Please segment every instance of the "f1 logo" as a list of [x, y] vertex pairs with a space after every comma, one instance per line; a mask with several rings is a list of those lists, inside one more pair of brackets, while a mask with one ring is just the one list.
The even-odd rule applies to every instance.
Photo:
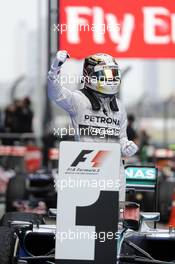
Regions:
[[[90, 161], [93, 163], [92, 167], [100, 167], [102, 164], [109, 151], [98, 151], [94, 158]], [[80, 153], [71, 165], [72, 167], [76, 167], [80, 162], [83, 162], [88, 158], [85, 156], [93, 152], [93, 150], [82, 150]]]

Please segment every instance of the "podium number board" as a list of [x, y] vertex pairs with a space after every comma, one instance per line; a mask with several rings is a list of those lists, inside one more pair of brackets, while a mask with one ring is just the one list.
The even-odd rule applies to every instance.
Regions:
[[116, 263], [117, 247], [118, 205], [119, 180], [120, 162], [120, 145], [116, 143], [104, 143], [66, 142], [61, 142], [60, 148], [59, 172], [57, 181], [58, 197], [57, 206], [58, 210], [57, 219], [56, 244], [56, 264], [107, 264], [112, 264]]

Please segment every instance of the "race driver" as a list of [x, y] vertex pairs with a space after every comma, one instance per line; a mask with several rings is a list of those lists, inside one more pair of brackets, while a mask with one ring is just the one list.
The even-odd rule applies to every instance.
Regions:
[[[48, 94], [49, 98], [66, 111], [70, 115], [75, 132], [75, 140], [81, 141], [106, 142], [119, 142], [121, 147], [121, 153], [123, 157], [129, 157], [135, 154], [138, 149], [137, 145], [132, 141], [128, 140], [126, 132], [127, 124], [127, 118], [125, 110], [122, 104], [117, 97], [121, 80], [120, 70], [116, 61], [111, 55], [98, 53], [85, 58], [83, 70], [83, 76], [84, 88], [81, 90], [71, 91], [61, 85], [61, 79], [60, 72], [62, 64], [69, 58], [67, 51], [61, 51], [63, 50], [57, 52], [48, 74]], [[124, 168], [121, 160], [120, 173], [120, 182], [119, 201], [125, 201], [125, 185]]]

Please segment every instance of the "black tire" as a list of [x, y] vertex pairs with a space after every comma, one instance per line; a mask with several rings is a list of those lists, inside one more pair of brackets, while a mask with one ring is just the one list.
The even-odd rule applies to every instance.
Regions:
[[6, 212], [15, 211], [15, 209], [13, 205], [13, 202], [16, 200], [24, 200], [26, 196], [25, 178], [25, 175], [18, 175], [10, 179], [7, 187], [6, 196]]
[[43, 216], [41, 215], [36, 214], [32, 213], [15, 212], [9, 212], [5, 214], [4, 215], [1, 219], [0, 222], [0, 226], [9, 226], [9, 222], [14, 221], [22, 221], [31, 222], [31, 223], [39, 225], [40, 224], [45, 224], [45, 222]]
[[165, 179], [165, 180], [160, 183], [159, 190], [158, 208], [158, 209], [160, 213], [160, 218], [161, 222], [166, 223], [168, 222], [171, 210], [172, 200], [173, 195], [175, 187], [175, 181], [173, 181]]
[[14, 249], [15, 245], [15, 238], [14, 233], [10, 228], [6, 227], [0, 227], [0, 263], [3, 264], [12, 264], [13, 258]]
[[161, 204], [159, 206], [160, 217], [160, 221], [163, 223], [167, 223], [169, 219], [170, 215], [171, 207], [171, 203], [169, 202], [168, 204], [168, 201], [161, 201]]

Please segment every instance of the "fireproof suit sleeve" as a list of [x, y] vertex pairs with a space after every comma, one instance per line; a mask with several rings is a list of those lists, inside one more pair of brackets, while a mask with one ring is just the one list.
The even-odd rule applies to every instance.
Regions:
[[52, 65], [51, 68], [49, 72], [48, 73], [48, 97], [58, 105], [70, 114], [70, 116], [75, 116], [76, 114], [76, 105], [74, 99], [73, 92], [72, 92], [68, 89], [62, 86], [61, 82], [60, 73], [56, 67], [55, 69]]
[[122, 145], [123, 143], [128, 141], [127, 134], [127, 117], [125, 109], [121, 103], [120, 101], [120, 108], [122, 115], [121, 114], [122, 119], [121, 117], [120, 132], [120, 144]]

